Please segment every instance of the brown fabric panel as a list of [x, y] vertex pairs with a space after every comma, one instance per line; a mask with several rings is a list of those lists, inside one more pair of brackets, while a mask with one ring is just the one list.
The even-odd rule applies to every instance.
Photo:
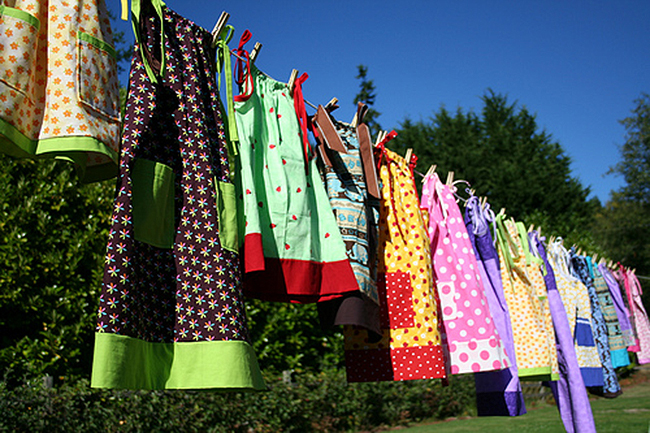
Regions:
[[347, 153], [347, 149], [343, 143], [329, 115], [322, 105], [319, 105], [314, 119], [319, 131], [323, 136], [327, 146], [331, 149], [341, 153]]
[[366, 124], [360, 123], [357, 127], [357, 134], [360, 147], [360, 153], [363, 164], [364, 172], [369, 195], [370, 195], [376, 198], [380, 198], [378, 179], [372, 149], [371, 139], [369, 129]]
[[358, 326], [368, 330], [369, 339], [373, 342], [380, 341], [382, 334], [380, 320], [380, 310], [379, 305], [363, 294], [359, 291], [352, 292], [340, 298], [319, 302], [317, 308], [322, 329], [328, 329], [334, 326], [347, 325]]

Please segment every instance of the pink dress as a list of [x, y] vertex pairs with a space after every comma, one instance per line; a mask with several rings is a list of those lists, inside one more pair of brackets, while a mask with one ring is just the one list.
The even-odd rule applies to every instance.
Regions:
[[436, 173], [425, 177], [422, 193], [421, 207], [430, 214], [429, 229], [435, 281], [440, 299], [443, 327], [443, 343], [447, 343], [452, 374], [457, 374], [496, 370], [506, 368], [511, 365], [489, 310], [474, 251], [460, 210], [455, 201], [451, 188], [441, 182]]

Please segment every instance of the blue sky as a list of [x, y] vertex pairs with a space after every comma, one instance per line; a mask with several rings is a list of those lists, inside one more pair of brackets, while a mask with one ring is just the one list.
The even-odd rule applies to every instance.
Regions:
[[[623, 184], [620, 177], [605, 174], [610, 166], [619, 160], [618, 146], [624, 142], [626, 133], [618, 121], [629, 115], [635, 99], [643, 92], [650, 92], [650, 0], [591, 1], [424, 1], [340, 1], [320, 2], [288, 1], [221, 2], [205, 0], [169, 0], [166, 4], [180, 14], [209, 29], [213, 27], [223, 9], [231, 14], [229, 23], [235, 26], [235, 38], [230, 44], [233, 49], [244, 29], [249, 29], [254, 36], [247, 46], [250, 51], [257, 40], [264, 45], [255, 65], [276, 79], [287, 81], [293, 68], [310, 75], [303, 87], [305, 98], [315, 104], [323, 104], [337, 96], [341, 108], [334, 114], [340, 119], [351, 119], [354, 112], [353, 98], [358, 91], [357, 65], [365, 64], [376, 87], [375, 109], [382, 113], [378, 120], [384, 129], [395, 128], [407, 117], [426, 120], [443, 105], [449, 110], [481, 110], [481, 97], [489, 87], [537, 115], [538, 125], [560, 143], [571, 158], [573, 174], [603, 202]], [[130, 23], [118, 22], [115, 30], [125, 31], [128, 41], [133, 39]], [[119, 2], [112, 0], [108, 7], [119, 13]], [[126, 85], [126, 73], [121, 79]]]

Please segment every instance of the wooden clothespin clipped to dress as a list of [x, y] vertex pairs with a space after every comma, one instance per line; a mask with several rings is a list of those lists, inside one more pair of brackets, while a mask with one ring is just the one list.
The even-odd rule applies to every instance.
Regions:
[[250, 54], [249, 57], [250, 61], [254, 63], [262, 47], [262, 45], [260, 42], [256, 42], [253, 49]]
[[454, 173], [455, 172], [451, 171], [447, 173], [449, 174], [448, 175], [446, 180], [446, 184], [447, 186], [451, 186], [453, 184], [454, 178]]
[[339, 108], [338, 102], [338, 98], [334, 97], [324, 106], [324, 109], [329, 113], [330, 113]]
[[434, 174], [437, 167], [436, 163], [432, 165], [431, 164], [428, 170], [422, 180], [423, 183], [424, 181], [424, 180], [433, 174]]
[[411, 160], [413, 150], [412, 148], [408, 148], [405, 154], [405, 160], [407, 164], [409, 164]]
[[377, 146], [383, 141], [387, 134], [387, 132], [382, 130], [380, 131], [379, 132], [376, 141], [375, 146]]
[[230, 14], [224, 11], [223, 11], [213, 29], [211, 33], [212, 35], [212, 47], [215, 47], [223, 29], [224, 29], [229, 19]]
[[288, 87], [291, 92], [293, 92], [296, 79], [297, 79], [298, 73], [299, 72], [297, 69], [293, 69], [290, 76], [288, 83]]

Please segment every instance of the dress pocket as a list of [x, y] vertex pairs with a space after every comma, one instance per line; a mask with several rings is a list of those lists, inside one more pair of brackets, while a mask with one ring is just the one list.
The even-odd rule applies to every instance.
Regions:
[[175, 235], [174, 204], [174, 174], [171, 168], [163, 164], [145, 159], [135, 159], [132, 169], [132, 195], [134, 238], [139, 241], [147, 243], [157, 247], [169, 249], [173, 247]]
[[12, 88], [26, 95], [29, 99], [33, 100], [34, 77], [37, 54], [37, 45], [40, 22], [35, 16], [21, 10], [0, 5], [0, 80]]
[[115, 49], [107, 42], [80, 31], [78, 35], [78, 56], [77, 75], [79, 99], [85, 106], [114, 120], [119, 120], [119, 88], [117, 76], [117, 57]]
[[215, 185], [217, 193], [217, 207], [219, 218], [219, 233], [221, 246], [225, 249], [236, 252], [240, 251], [239, 250], [237, 206], [235, 188], [234, 184], [219, 181], [215, 180]]

